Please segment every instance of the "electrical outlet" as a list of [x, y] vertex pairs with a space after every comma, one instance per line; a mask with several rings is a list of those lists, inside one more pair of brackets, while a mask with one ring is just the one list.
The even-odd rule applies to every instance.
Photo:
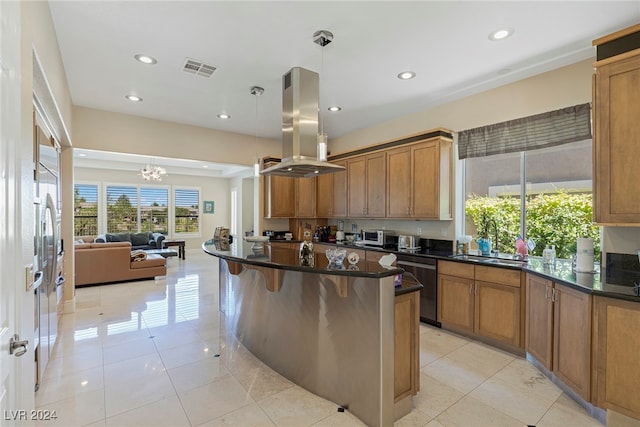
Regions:
[[421, 227], [417, 227], [417, 234], [420, 235], [422, 234], [422, 229]]

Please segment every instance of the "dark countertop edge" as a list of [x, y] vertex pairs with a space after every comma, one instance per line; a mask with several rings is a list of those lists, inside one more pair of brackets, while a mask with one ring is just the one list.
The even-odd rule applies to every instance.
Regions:
[[323, 274], [340, 275], [356, 277], [371, 278], [377, 279], [403, 273], [403, 269], [397, 267], [391, 268], [385, 271], [375, 272], [371, 272], [356, 270], [350, 270], [346, 268], [338, 270], [330, 269], [321, 269], [319, 268], [280, 264], [247, 259], [219, 253], [211, 252], [203, 245], [202, 250], [208, 254], [225, 260], [239, 263], [284, 270], [297, 271], [318, 274]]
[[421, 284], [410, 285], [412, 286], [403, 287], [399, 287], [395, 288], [395, 296], [398, 296], [410, 293], [419, 291], [425, 287]]

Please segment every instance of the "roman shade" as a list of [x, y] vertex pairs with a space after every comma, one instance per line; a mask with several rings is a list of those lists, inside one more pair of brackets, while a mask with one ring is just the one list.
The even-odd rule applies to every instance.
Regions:
[[592, 138], [591, 127], [591, 108], [590, 103], [586, 103], [522, 118], [467, 130], [458, 133], [458, 150], [460, 159], [486, 156], [545, 148], [588, 139]]

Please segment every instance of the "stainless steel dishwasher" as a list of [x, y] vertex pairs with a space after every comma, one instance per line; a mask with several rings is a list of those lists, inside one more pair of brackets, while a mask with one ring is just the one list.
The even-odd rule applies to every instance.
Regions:
[[414, 275], [420, 283], [424, 286], [420, 293], [420, 321], [439, 327], [442, 327], [437, 318], [437, 262], [435, 258], [398, 253], [397, 256], [397, 266]]

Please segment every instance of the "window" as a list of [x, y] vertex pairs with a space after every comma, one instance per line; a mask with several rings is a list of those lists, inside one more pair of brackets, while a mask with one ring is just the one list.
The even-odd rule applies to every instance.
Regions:
[[599, 253], [599, 227], [592, 224], [592, 140], [586, 140], [543, 149], [465, 159], [465, 194], [466, 234], [478, 237], [487, 232], [494, 248], [496, 233], [498, 237], [498, 248], [500, 252], [515, 253], [515, 241], [519, 234], [531, 238], [537, 243], [532, 255], [540, 255], [547, 244], [555, 245], [558, 258], [567, 258], [576, 251], [574, 247], [577, 237], [589, 237], [594, 239], [595, 253]]
[[199, 233], [200, 229], [199, 212], [200, 201], [199, 200], [199, 189], [178, 188], [174, 190], [174, 204], [175, 208], [174, 221], [174, 229], [176, 234], [185, 233]]
[[106, 191], [107, 205], [107, 233], [130, 232], [138, 232], [138, 188], [131, 186], [107, 186]]
[[164, 234], [168, 234], [168, 189], [164, 188], [150, 187], [144, 187], [140, 189], [140, 231], [158, 232]]
[[90, 236], [98, 234], [98, 185], [93, 184], [76, 184], [74, 187], [74, 236]]

